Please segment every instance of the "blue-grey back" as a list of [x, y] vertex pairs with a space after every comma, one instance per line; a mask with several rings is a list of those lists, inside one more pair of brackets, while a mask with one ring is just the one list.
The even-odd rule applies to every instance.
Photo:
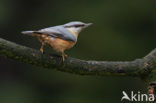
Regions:
[[65, 40], [76, 42], [77, 40], [77, 38], [73, 35], [72, 35], [70, 31], [66, 29], [63, 25], [58, 26], [50, 27], [43, 29], [42, 29], [36, 32], [47, 34], [53, 37], [57, 37], [62, 39]]

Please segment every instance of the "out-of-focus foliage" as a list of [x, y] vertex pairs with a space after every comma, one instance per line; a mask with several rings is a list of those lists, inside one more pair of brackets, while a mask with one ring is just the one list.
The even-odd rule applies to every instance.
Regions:
[[[155, 41], [156, 35], [156, 1], [152, 0], [81, 0], [44, 0], [0, 0], [0, 37], [7, 39], [11, 41], [37, 49], [40, 49], [40, 43], [36, 39], [22, 35], [20, 32], [24, 30], [36, 30], [47, 27], [63, 24], [72, 21], [91, 22], [95, 24], [81, 32], [76, 46], [70, 50], [66, 52], [69, 56], [87, 60], [102, 60], [111, 61], [132, 60], [143, 57], [149, 52], [156, 47]], [[0, 90], [0, 103], [40, 103], [44, 102], [49, 103], [112, 103], [120, 103], [121, 94], [123, 90], [130, 92], [131, 90], [136, 91], [140, 91], [146, 93], [147, 81], [145, 82], [135, 78], [125, 77], [108, 77], [86, 76], [80, 76], [72, 74], [64, 73], [52, 70], [45, 70], [40, 68], [6, 59], [2, 57], [0, 59], [0, 83], [1, 81]], [[45, 52], [55, 53], [52, 49], [47, 47]]]

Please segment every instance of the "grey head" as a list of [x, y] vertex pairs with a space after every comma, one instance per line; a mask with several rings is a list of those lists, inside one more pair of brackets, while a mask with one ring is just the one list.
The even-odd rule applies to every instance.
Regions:
[[85, 28], [93, 24], [91, 23], [85, 23], [78, 21], [72, 21], [74, 22], [70, 22], [63, 25], [64, 27], [65, 28], [66, 28], [70, 30], [76, 34], [78, 34]]

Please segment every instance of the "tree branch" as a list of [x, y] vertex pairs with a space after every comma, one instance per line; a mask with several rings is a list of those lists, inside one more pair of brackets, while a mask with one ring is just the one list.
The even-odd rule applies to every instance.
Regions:
[[141, 77], [145, 77], [149, 75], [155, 68], [156, 70], [156, 49], [155, 49], [150, 53], [148, 55], [141, 59], [137, 59], [133, 61], [124, 61], [126, 62], [119, 61], [115, 62], [107, 61], [88, 61], [72, 58], [68, 57], [63, 63], [61, 57], [59, 56], [47, 54], [42, 54], [40, 51], [32, 49], [31, 48], [20, 45], [17, 44], [0, 38], [0, 55], [9, 58], [19, 61], [34, 65], [45, 68], [54, 69], [65, 72], [68, 72], [76, 74], [85, 75], [99, 75], [103, 76], [110, 75], [126, 76]]

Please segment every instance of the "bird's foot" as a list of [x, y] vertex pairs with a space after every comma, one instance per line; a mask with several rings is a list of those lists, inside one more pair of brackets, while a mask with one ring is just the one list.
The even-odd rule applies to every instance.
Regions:
[[67, 57], [68, 56], [64, 53], [62, 53], [62, 59], [63, 63], [64, 61]]
[[44, 49], [42, 48], [40, 48], [41, 53], [43, 54], [44, 53]]
[[44, 52], [44, 43], [42, 43], [40, 50], [43, 55]]

